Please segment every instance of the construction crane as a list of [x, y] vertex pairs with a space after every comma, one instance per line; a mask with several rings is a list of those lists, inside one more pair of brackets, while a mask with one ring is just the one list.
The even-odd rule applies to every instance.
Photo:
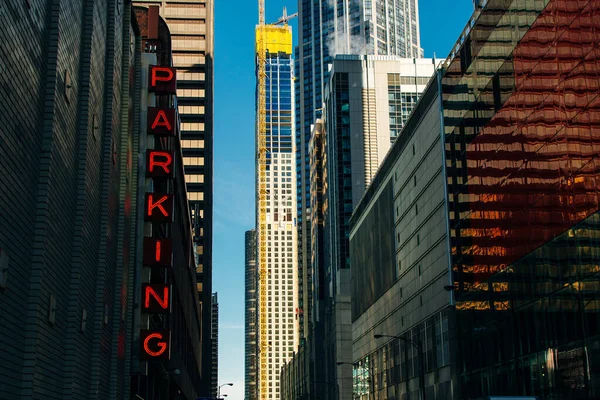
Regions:
[[288, 25], [288, 21], [298, 16], [298, 14], [297, 12], [293, 14], [288, 16], [286, 7], [284, 7], [283, 10], [283, 14], [281, 18], [277, 21], [276, 22], [271, 24], [272, 25], [279, 25], [281, 24]]
[[[266, 94], [267, 30], [265, 22], [265, 0], [258, 0], [259, 18], [256, 37], [258, 92], [257, 107], [258, 113], [256, 134], [257, 156], [257, 259], [259, 274], [259, 321], [258, 325], [259, 332], [258, 336], [259, 348], [258, 399], [263, 400], [268, 400], [268, 373], [269, 369], [268, 360], [269, 343], [267, 334], [268, 330], [267, 295], [268, 274], [266, 246], [267, 240], [267, 198], [268, 194], [267, 183], [267, 158], [266, 137], [267, 133], [266, 118]], [[298, 12], [288, 16], [286, 8], [284, 8], [282, 17], [270, 26], [282, 24], [287, 27], [289, 20], [297, 17]]]

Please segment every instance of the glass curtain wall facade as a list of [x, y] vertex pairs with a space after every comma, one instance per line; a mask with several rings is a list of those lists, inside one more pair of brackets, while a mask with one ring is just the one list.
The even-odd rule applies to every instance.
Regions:
[[[266, 286], [267, 332], [258, 332], [259, 340], [266, 340], [267, 378], [267, 397], [278, 400], [280, 396], [279, 378], [280, 370], [292, 356], [298, 345], [298, 322], [301, 315], [296, 288], [298, 284], [297, 263], [296, 199], [295, 195], [296, 183], [294, 171], [295, 159], [294, 126], [292, 117], [293, 109], [293, 89], [294, 69], [292, 57], [292, 38], [291, 27], [266, 26], [258, 28], [264, 31], [267, 51], [266, 58], [266, 167], [267, 192], [266, 199], [266, 243], [258, 243], [258, 247], [266, 246], [266, 254], [267, 288]], [[259, 365], [259, 376], [263, 375]]]
[[[447, 60], [439, 84], [444, 152], [444, 178], [439, 185], [446, 189], [449, 263], [453, 301], [435, 316], [416, 309], [414, 316], [424, 321], [401, 334], [423, 344], [425, 375], [433, 368], [450, 366], [453, 385], [432, 389], [426, 379], [426, 398], [478, 399], [487, 396], [538, 396], [544, 399], [595, 399], [600, 397], [600, 275], [600, 220], [598, 191], [600, 138], [600, 0], [488, 0], [469, 28], [457, 51]], [[393, 339], [361, 359], [354, 371], [355, 395], [381, 399], [397, 398], [399, 383], [417, 374], [413, 350]], [[381, 294], [360, 307], [370, 307], [385, 296]], [[369, 192], [375, 193], [383, 179], [376, 178]], [[405, 231], [396, 240], [405, 240]]]
[[536, 0], [505, 2], [489, 0], [476, 26], [444, 76], [444, 109], [452, 258], [457, 316], [458, 372], [462, 398], [486, 395], [539, 395], [546, 399], [591, 399], [600, 396], [600, 350], [599, 213], [598, 181], [600, 170], [597, 160], [600, 148], [600, 1]]

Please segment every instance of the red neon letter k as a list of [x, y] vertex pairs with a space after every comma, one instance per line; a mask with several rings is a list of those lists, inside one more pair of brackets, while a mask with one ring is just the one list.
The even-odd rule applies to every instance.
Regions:
[[170, 215], [169, 214], [162, 204], [164, 202], [168, 199], [168, 195], [163, 195], [158, 201], [154, 202], [153, 203], [153, 198], [154, 198], [153, 194], [149, 194], [148, 197], [148, 202], [147, 215], [150, 216], [153, 214], [153, 210], [158, 207], [158, 209], [164, 217], [168, 217]]

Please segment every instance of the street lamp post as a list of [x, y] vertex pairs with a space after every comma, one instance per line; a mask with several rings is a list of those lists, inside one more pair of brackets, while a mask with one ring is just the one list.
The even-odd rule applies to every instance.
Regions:
[[225, 386], [233, 386], [233, 383], [226, 383], [224, 384], [223, 384], [218, 387], [217, 398], [217, 399], [221, 398], [220, 393], [221, 388]]
[[387, 337], [386, 338], [398, 339], [410, 344], [417, 350], [419, 363], [419, 383], [421, 396], [421, 400], [426, 400], [425, 389], [425, 383], [423, 355], [422, 342], [420, 341], [414, 341], [398, 334], [397, 336], [389, 335], [375, 334], [374, 337], [376, 339]]

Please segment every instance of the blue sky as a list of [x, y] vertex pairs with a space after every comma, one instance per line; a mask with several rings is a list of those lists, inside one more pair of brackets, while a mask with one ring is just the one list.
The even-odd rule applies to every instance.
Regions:
[[[233, 382], [235, 386], [222, 388], [230, 400], [244, 400], [244, 232], [254, 226], [254, 50], [254, 29], [257, 22], [257, 0], [239, 0], [233, 1], [215, 0], [215, 119], [214, 212], [213, 275], [213, 289], [219, 294], [219, 384]], [[419, 0], [421, 43], [427, 57], [445, 58], [464, 27], [473, 9], [472, 0]], [[290, 14], [297, 11], [297, 1], [266, 0], [267, 22], [275, 21], [281, 16], [283, 6], [287, 7]], [[296, 20], [293, 21], [294, 42], [297, 38]]]

